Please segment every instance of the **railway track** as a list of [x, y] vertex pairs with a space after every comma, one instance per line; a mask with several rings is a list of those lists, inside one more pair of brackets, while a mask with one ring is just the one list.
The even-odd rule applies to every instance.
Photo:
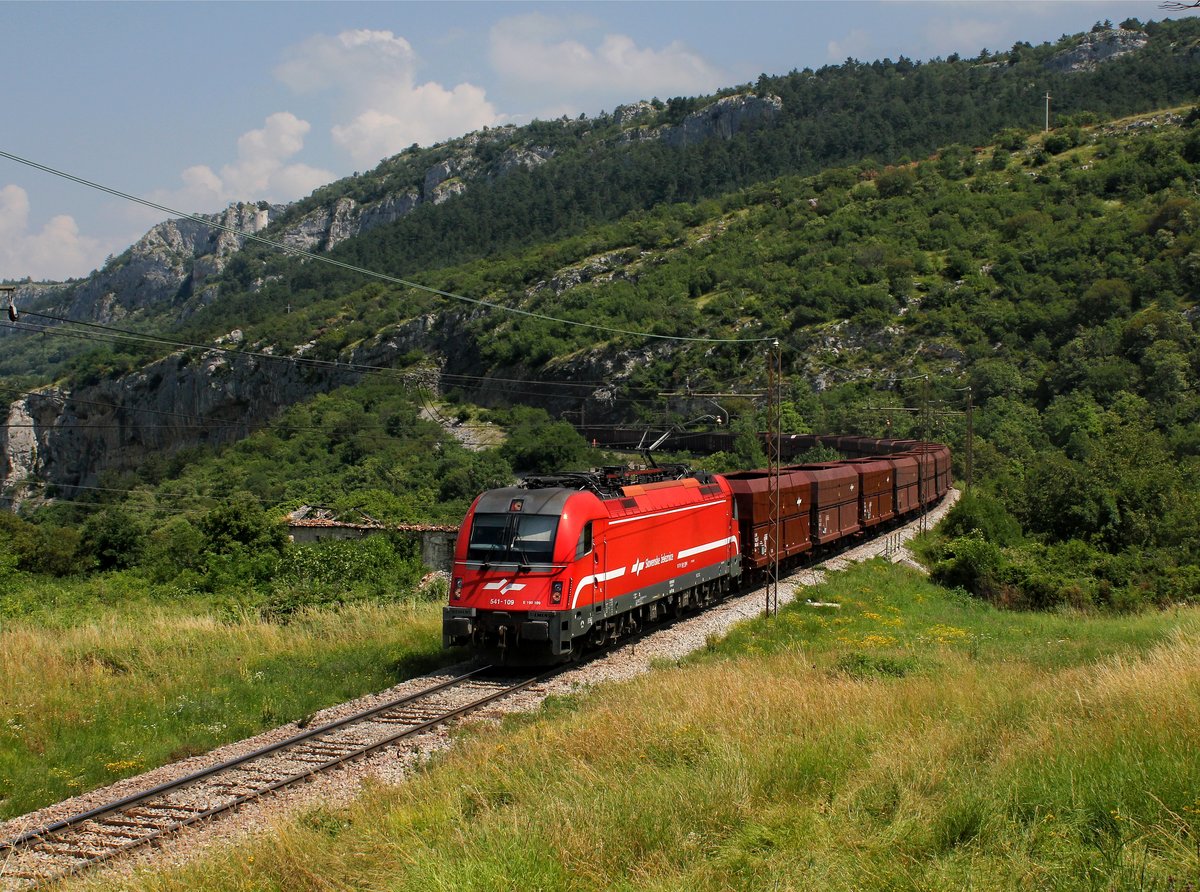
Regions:
[[548, 681], [561, 667], [531, 677], [497, 678], [487, 676], [492, 667], [485, 667], [307, 731], [244, 755], [0, 842], [0, 888], [28, 888], [79, 872], [263, 796], [480, 709], [500, 699]]

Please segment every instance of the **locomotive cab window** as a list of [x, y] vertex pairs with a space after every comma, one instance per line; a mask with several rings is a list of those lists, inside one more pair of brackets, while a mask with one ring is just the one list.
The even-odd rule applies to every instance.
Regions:
[[478, 513], [474, 517], [469, 537], [467, 559], [492, 563], [551, 564], [558, 521], [558, 515], [494, 513]]
[[591, 552], [593, 547], [592, 534], [592, 522], [589, 521], [582, 530], [576, 547], [575, 556], [576, 559], [582, 558]]

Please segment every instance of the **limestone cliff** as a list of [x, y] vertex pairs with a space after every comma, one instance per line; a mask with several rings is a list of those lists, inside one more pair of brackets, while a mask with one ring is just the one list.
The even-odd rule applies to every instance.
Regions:
[[750, 94], [740, 94], [723, 98], [687, 116], [682, 123], [666, 131], [663, 136], [664, 141], [675, 147], [692, 145], [712, 139], [728, 140], [741, 131], [756, 128], [768, 123], [779, 115], [783, 108], [782, 100], [775, 96], [760, 97]]
[[675, 148], [690, 146], [712, 139], [728, 140], [740, 132], [764, 126], [778, 117], [783, 111], [783, 100], [773, 95], [761, 97], [751, 93], [741, 93], [721, 98], [690, 114], [680, 124], [653, 126], [644, 122], [654, 114], [654, 107], [649, 103], [642, 102], [632, 106], [621, 106], [614, 113], [614, 119], [623, 126], [630, 122], [634, 124], [623, 131], [621, 139], [626, 142], [662, 141]]
[[1149, 42], [1149, 36], [1143, 32], [1116, 28], [1096, 31], [1084, 35], [1077, 44], [1056, 54], [1045, 63], [1049, 70], [1071, 73], [1090, 71], [1104, 63], [1141, 49]]

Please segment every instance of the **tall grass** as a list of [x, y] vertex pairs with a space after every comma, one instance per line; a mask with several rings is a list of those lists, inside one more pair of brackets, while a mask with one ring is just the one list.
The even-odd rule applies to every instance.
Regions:
[[628, 683], [549, 703], [537, 717], [475, 727], [458, 748], [403, 786], [374, 789], [345, 811], [320, 808], [276, 827], [273, 834], [177, 871], [141, 874], [134, 884], [143, 889], [636, 889], [659, 890], [802, 889], [1182, 889], [1200, 879], [1196, 835], [1200, 830], [1200, 611], [1130, 617], [1001, 613], [943, 591], [903, 570], [877, 563], [836, 575], [816, 597], [844, 603], [839, 612], [792, 605], [775, 620], [752, 622], [698, 656]]
[[284, 625], [261, 620], [254, 614], [195, 612], [190, 605], [141, 603], [123, 605], [105, 614], [58, 625], [41, 616], [34, 620], [6, 620], [0, 631], [0, 817], [10, 817], [161, 764], [301, 718], [325, 706], [390, 686], [446, 660], [440, 649], [438, 604], [414, 603], [302, 611]]

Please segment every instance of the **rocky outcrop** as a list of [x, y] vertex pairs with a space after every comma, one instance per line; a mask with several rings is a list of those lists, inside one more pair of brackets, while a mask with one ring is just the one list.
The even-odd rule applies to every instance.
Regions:
[[342, 242], [375, 228], [399, 219], [412, 211], [420, 203], [415, 190], [408, 190], [362, 206], [348, 197], [339, 198], [330, 206], [320, 207], [279, 231], [274, 237], [288, 247], [310, 252], [327, 251]]
[[760, 127], [775, 119], [782, 112], [783, 104], [778, 96], [759, 97], [752, 94], [740, 94], [722, 98], [702, 109], [689, 115], [678, 126], [668, 129], [663, 138], [666, 143], [674, 147], [682, 147], [699, 143], [715, 138], [727, 140], [742, 131]]
[[[42, 491], [25, 485], [30, 478], [64, 487], [94, 483], [102, 470], [133, 470], [153, 456], [161, 457], [187, 445], [218, 445], [236, 441], [262, 425], [285, 407], [356, 379], [356, 372], [313, 368], [304, 365], [235, 353], [189, 351], [176, 353], [131, 374], [67, 392], [55, 389], [28, 395], [8, 406], [8, 425], [0, 434], [0, 504], [12, 504]], [[239, 331], [226, 338], [229, 343], [237, 343]]]
[[392, 222], [410, 213], [419, 204], [420, 198], [419, 194], [415, 188], [392, 194], [379, 201], [361, 207], [358, 223], [359, 233], [364, 232]]
[[9, 406], [4, 427], [0, 431], [0, 498], [15, 508], [28, 498], [37, 494], [39, 458], [35, 419], [37, 394], [23, 397]]
[[1117, 28], [1092, 32], [1083, 36], [1077, 45], [1059, 52], [1046, 61], [1045, 67], [1056, 72], [1074, 73], [1094, 70], [1101, 64], [1139, 50], [1149, 42], [1149, 36], [1143, 32]]
[[624, 127], [639, 120], [652, 116], [656, 113], [656, 108], [649, 102], [644, 100], [628, 105], [619, 105], [613, 112], [614, 122], [620, 127]]
[[109, 322], [140, 308], [178, 301], [187, 296], [184, 289], [200, 260], [199, 274], [202, 279], [218, 274], [246, 241], [237, 232], [260, 232], [281, 209], [277, 207], [237, 202], [218, 214], [203, 217], [236, 232], [231, 232], [188, 219], [170, 220], [155, 226], [125, 253], [75, 288], [65, 309], [70, 318]]
[[[657, 127], [637, 126], [624, 130], [619, 139], [624, 142], [662, 141], [676, 149], [715, 139], [728, 140], [740, 132], [757, 128], [768, 124], [780, 115], [784, 106], [781, 98], [771, 95], [761, 97], [748, 92], [722, 98], [689, 115], [678, 125]], [[636, 115], [630, 117], [622, 113], [621, 120], [638, 120], [647, 115], [643, 105], [653, 109], [649, 104], [640, 104]]]
[[[23, 285], [15, 295], [19, 308], [32, 309], [77, 320], [104, 323], [115, 322], [142, 308], [178, 305], [205, 286], [205, 281], [220, 273], [246, 242], [241, 232], [254, 233], [262, 231], [283, 211], [282, 207], [263, 204], [236, 203], [217, 214], [202, 216], [199, 220], [177, 219], [157, 224], [123, 254], [106, 262], [102, 269], [79, 281], [50, 286], [42, 285]], [[9, 329], [0, 333], [12, 335], [20, 333]], [[200, 221], [209, 220], [221, 229]]]
[[554, 155], [553, 150], [547, 147], [537, 146], [526, 147], [512, 146], [506, 150], [497, 163], [493, 176], [500, 177], [507, 175], [518, 169], [530, 170], [543, 164]]
[[428, 169], [425, 174], [423, 185], [423, 194], [428, 201], [435, 196], [439, 187], [448, 180], [461, 176], [473, 166], [471, 157], [466, 155], [460, 155], [445, 159]]
[[610, 281], [619, 278], [634, 282], [638, 281], [636, 273], [630, 273], [625, 269], [631, 261], [626, 251], [617, 251], [594, 256], [589, 258], [583, 262], [561, 270], [549, 279], [536, 282], [525, 291], [531, 297], [535, 297], [548, 288], [557, 298], [567, 291], [584, 283]]

